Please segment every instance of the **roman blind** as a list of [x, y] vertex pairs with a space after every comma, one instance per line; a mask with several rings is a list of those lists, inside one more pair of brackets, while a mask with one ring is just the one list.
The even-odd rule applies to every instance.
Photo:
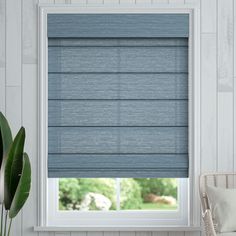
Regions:
[[188, 56], [189, 18], [187, 14], [48, 14], [48, 177], [174, 177], [188, 177]]

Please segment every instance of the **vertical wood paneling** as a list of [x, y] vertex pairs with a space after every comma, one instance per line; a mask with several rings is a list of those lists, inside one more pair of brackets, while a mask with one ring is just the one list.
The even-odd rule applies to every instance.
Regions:
[[87, 0], [87, 4], [90, 5], [96, 5], [103, 4], [103, 1], [105, 0]]
[[234, 30], [234, 64], [233, 62], [234, 66], [234, 81], [236, 77], [236, 3], [235, 1], [233, 2], [234, 8], [234, 12], [233, 14], [234, 18], [233, 20], [234, 24], [233, 28], [234, 26], [233, 32]]
[[219, 0], [218, 3], [218, 91], [221, 92], [233, 92], [233, 67], [234, 69], [233, 62], [233, 0], [223, 1], [225, 0]]
[[45, 4], [43, 3], [47, 4], [45, 3], [50, 4], [54, 4], [54, 0], [39, 0], [40, 5], [41, 4]]
[[184, 236], [201, 236], [201, 232], [186, 232], [185, 231]]
[[13, 86], [15, 87], [7, 87], [6, 90], [6, 115], [12, 128], [12, 130], [14, 136], [21, 126], [21, 87], [17, 86]]
[[172, 4], [174, 3], [179, 4], [183, 4], [184, 2], [184, 0], [169, 0], [169, 3]]
[[54, 0], [55, 2], [55, 4], [65, 4], [66, 2], [66, 0]]
[[26, 130], [26, 140], [25, 149], [27, 152], [31, 161], [32, 177], [32, 183], [31, 192], [27, 202], [23, 209], [23, 216], [22, 220], [23, 230], [23, 236], [31, 236], [38, 235], [34, 232], [32, 232], [31, 225], [37, 225], [37, 220], [36, 215], [37, 209], [37, 205], [35, 204], [38, 200], [37, 195], [38, 197], [37, 190], [37, 123], [34, 121], [37, 120], [37, 106], [34, 105], [37, 104], [37, 97], [31, 94], [37, 94], [37, 66], [33, 64], [24, 64], [22, 70], [23, 68], [22, 75], [23, 80], [22, 83], [22, 115], [23, 125]]
[[152, 236], [168, 236], [168, 232], [154, 232], [153, 231]]
[[26, 64], [27, 63], [37, 63], [37, 6], [38, 0], [25, 0], [23, 1], [22, 2], [22, 18], [23, 22], [22, 27], [22, 41], [23, 39], [22, 46], [23, 46], [22, 50], [22, 54], [23, 60], [22, 58], [22, 63]]
[[217, 10], [217, 1], [215, 0], [201, 0], [201, 32], [204, 33], [216, 33], [216, 26], [217, 18], [216, 20], [217, 13], [216, 8]]
[[5, 68], [0, 68], [0, 111], [4, 113], [5, 113], [5, 99], [6, 95], [5, 94], [6, 89], [5, 86]]
[[21, 86], [21, 42], [22, 44], [21, 37], [21, 1], [9, 0], [7, 0], [6, 3], [6, 58], [6, 84], [9, 86]]
[[86, 0], [71, 0], [71, 4], [78, 4], [85, 5], [86, 4]]
[[119, 0], [120, 4], [127, 4], [132, 5], [130, 4], [135, 4], [135, 0]]
[[71, 236], [87, 236], [87, 232], [71, 232]]
[[233, 171], [233, 0], [226, 1], [220, 0], [218, 2], [218, 171]]
[[136, 0], [136, 4], [147, 4], [147, 5], [152, 3], [152, 0]]
[[168, 4], [170, 2], [167, 0], [152, 0], [152, 2], [153, 4], [158, 3], [164, 3]]
[[[236, 20], [236, 4], [235, 2], [233, 3], [234, 7], [234, 38], [234, 57], [233, 61], [234, 67], [234, 171], [236, 171], [236, 22], [235, 24]], [[235, 183], [236, 185], [236, 180]]]
[[169, 232], [168, 236], [184, 236], [184, 232]]
[[70, 236], [70, 232], [55, 232], [55, 236]]
[[122, 231], [124, 232], [120, 232], [120, 236], [135, 236], [135, 232], [128, 232]]
[[201, 166], [201, 171], [212, 171], [216, 170], [217, 141], [217, 88], [216, 71], [217, 71], [216, 64], [216, 34], [202, 34], [201, 39], [201, 93], [201, 159], [202, 157]]
[[103, 236], [103, 232], [87, 232], [87, 236]]
[[103, 236], [119, 236], [119, 232], [105, 232], [104, 231]]
[[136, 231], [135, 236], [152, 236], [152, 232], [137, 232]]
[[41, 232], [40, 231], [39, 236], [55, 236], [55, 233], [53, 232]]
[[6, 15], [4, 14], [6, 13], [5, 8], [6, 0], [0, 0], [0, 68], [5, 68], [5, 22], [6, 24], [5, 19]]
[[114, 5], [119, 4], [119, 0], [104, 0], [104, 4], [107, 5], [111, 5], [116, 4]]
[[233, 93], [221, 92], [219, 93], [218, 94], [218, 171], [233, 171], [233, 164], [234, 166], [233, 157]]

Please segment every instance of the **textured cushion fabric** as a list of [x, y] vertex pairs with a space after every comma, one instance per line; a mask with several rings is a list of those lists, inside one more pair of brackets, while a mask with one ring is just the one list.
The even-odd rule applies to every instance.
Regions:
[[[208, 186], [207, 188], [207, 192], [211, 209], [212, 213], [213, 220], [216, 227], [217, 232], [231, 232], [236, 231], [236, 189], [227, 189], [216, 187]], [[232, 236], [234, 235], [230, 235], [228, 236]]]

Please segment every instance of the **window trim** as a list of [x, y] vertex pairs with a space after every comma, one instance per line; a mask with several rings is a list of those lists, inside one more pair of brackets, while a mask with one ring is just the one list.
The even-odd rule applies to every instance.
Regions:
[[[177, 210], [141, 210], [132, 210], [102, 211], [59, 211], [58, 208], [59, 196], [58, 179], [48, 179], [48, 203], [51, 207], [47, 209], [48, 225], [80, 226], [85, 227], [105, 227], [109, 226], [118, 227], [133, 227], [137, 226], [142, 227], [147, 226], [154, 227], [158, 225], [161, 226], [168, 226], [187, 225], [188, 221], [187, 214], [189, 208], [184, 206], [188, 200], [188, 179], [180, 179], [179, 182], [178, 193], [179, 205]], [[91, 219], [95, 221], [96, 223], [91, 222]], [[81, 216], [80, 220], [77, 218]], [[55, 201], [56, 198], [58, 201]]]
[[[39, 6], [39, 44], [39, 81], [38, 92], [39, 96], [38, 103], [39, 120], [38, 125], [39, 138], [38, 142], [39, 146], [38, 153], [39, 157], [38, 162], [39, 170], [38, 168], [39, 179], [38, 188], [39, 194], [38, 210], [39, 214], [38, 227], [48, 227], [48, 205], [49, 203], [47, 198], [48, 194], [48, 185], [47, 170], [47, 79], [48, 63], [47, 59], [48, 57], [47, 52], [48, 48], [47, 41], [47, 14], [52, 13], [126, 13], [184, 13], [189, 14], [190, 18], [189, 55], [189, 130], [189, 178], [187, 186], [188, 186], [188, 207], [187, 220], [183, 223], [185, 224], [167, 225], [169, 227], [200, 228], [200, 208], [198, 196], [198, 180], [200, 161], [200, 78], [200, 59], [199, 52], [200, 48], [199, 29], [200, 16], [199, 9], [199, 5], [193, 4], [180, 4], [176, 5], [158, 4], [143, 7], [126, 5], [111, 8], [104, 5], [97, 7], [82, 7], [75, 4], [67, 5], [47, 5], [43, 4]], [[156, 225], [150, 228], [154, 229], [159, 229], [163, 228], [163, 225]], [[133, 228], [137, 228], [141, 230], [146, 230], [145, 227], [133, 226]], [[117, 225], [113, 228], [119, 228]], [[84, 230], [83, 226], [78, 228], [80, 228]], [[88, 229], [92, 229], [90, 225]], [[123, 230], [121, 226], [119, 230]], [[128, 225], [124, 230], [127, 230]]]

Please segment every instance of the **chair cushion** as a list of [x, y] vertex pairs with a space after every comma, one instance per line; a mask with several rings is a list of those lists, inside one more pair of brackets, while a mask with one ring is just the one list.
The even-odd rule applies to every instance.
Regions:
[[[236, 189], [227, 189], [216, 187], [208, 186], [207, 189], [207, 193], [209, 201], [213, 219], [217, 232], [223, 233], [224, 232], [231, 232], [236, 231]], [[236, 236], [236, 234], [234, 235], [231, 236]], [[227, 235], [230, 236], [232, 235]]]

